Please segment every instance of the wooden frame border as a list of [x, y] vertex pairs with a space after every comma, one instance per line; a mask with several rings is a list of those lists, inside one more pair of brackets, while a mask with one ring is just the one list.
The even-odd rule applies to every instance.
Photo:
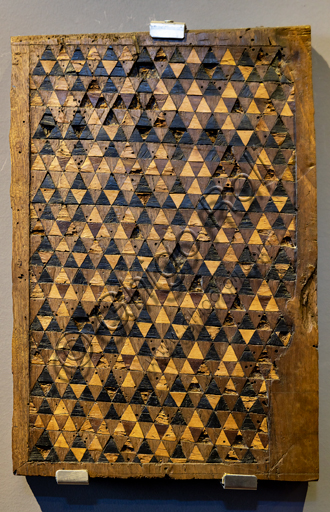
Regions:
[[19, 45], [13, 43], [12, 48], [11, 119], [10, 142], [12, 167], [11, 190], [11, 198], [13, 229], [13, 244], [12, 272], [13, 286], [12, 292], [13, 300], [13, 315], [14, 319], [12, 353], [12, 366], [14, 385], [14, 405], [12, 430], [13, 464], [14, 471], [19, 471], [28, 459], [29, 411], [29, 229], [29, 192], [30, 170], [30, 138], [29, 115], [29, 44]]
[[277, 363], [280, 379], [272, 382], [269, 392], [270, 404], [270, 462], [266, 464], [188, 464], [184, 465], [166, 464], [112, 464], [28, 463], [29, 349], [29, 182], [30, 174], [29, 151], [30, 144], [29, 121], [29, 46], [37, 44], [79, 43], [84, 44], [128, 44], [136, 46], [155, 43], [148, 33], [122, 34], [13, 37], [12, 42], [13, 61], [11, 99], [11, 128], [10, 135], [12, 166], [11, 196], [13, 215], [13, 309], [14, 315], [13, 348], [14, 406], [13, 423], [13, 467], [16, 474], [53, 476], [57, 469], [87, 469], [91, 477], [161, 477], [166, 475], [178, 479], [201, 478], [219, 478], [225, 473], [255, 474], [260, 479], [305, 481], [318, 479], [318, 337], [316, 295], [317, 244], [315, 147], [312, 90], [310, 27], [285, 27], [281, 28], [268, 28], [188, 32], [183, 41], [166, 41], [166, 45], [248, 46], [277, 45], [284, 46], [288, 52], [287, 60], [294, 77], [296, 94], [296, 119], [298, 226], [298, 246], [296, 291], [295, 298], [288, 302], [286, 314], [294, 319], [295, 331], [290, 347]]

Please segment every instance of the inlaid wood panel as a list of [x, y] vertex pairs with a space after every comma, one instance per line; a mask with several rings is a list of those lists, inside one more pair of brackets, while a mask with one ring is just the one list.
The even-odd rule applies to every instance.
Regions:
[[[312, 90], [310, 84], [309, 31], [305, 29], [267, 29], [252, 31], [188, 32], [184, 41], [152, 40], [147, 34], [30, 38], [13, 41], [14, 67], [12, 144], [23, 141], [24, 149], [13, 147], [13, 207], [24, 226], [14, 229], [14, 263], [14, 297], [19, 305], [14, 324], [23, 331], [14, 338], [14, 365], [16, 381], [24, 370], [23, 394], [16, 393], [14, 421], [14, 460], [18, 474], [50, 474], [59, 469], [87, 467], [91, 476], [172, 476], [176, 478], [220, 477], [224, 472], [255, 474], [260, 478], [313, 479], [317, 477], [317, 342], [315, 289], [316, 217]], [[24, 454], [17, 444], [23, 438]], [[16, 79], [15, 68], [23, 75]]]

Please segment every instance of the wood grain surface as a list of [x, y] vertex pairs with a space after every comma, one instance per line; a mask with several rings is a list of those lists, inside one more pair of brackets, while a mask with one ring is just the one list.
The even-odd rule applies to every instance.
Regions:
[[11, 119], [10, 142], [12, 167], [11, 198], [13, 222], [13, 256], [12, 267], [13, 289], [13, 314], [14, 318], [12, 356], [12, 366], [14, 381], [13, 441], [13, 462], [14, 472], [20, 469], [28, 459], [29, 397], [29, 184], [30, 176], [29, 151], [30, 141], [29, 118], [29, 45], [22, 47], [12, 43], [12, 77], [11, 100]]
[[314, 480], [318, 478], [318, 338], [316, 292], [317, 245], [315, 148], [310, 33], [310, 26], [187, 32], [184, 40], [153, 40], [147, 33], [12, 37], [11, 129], [13, 237], [13, 374], [14, 378], [13, 465], [15, 474], [53, 476], [58, 469], [87, 469], [90, 477], [123, 477], [220, 478], [224, 473], [247, 474], [270, 480]]

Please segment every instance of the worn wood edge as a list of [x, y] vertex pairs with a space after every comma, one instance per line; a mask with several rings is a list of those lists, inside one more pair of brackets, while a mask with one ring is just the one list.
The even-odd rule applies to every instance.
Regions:
[[200, 45], [234, 45], [250, 46], [259, 45], [270, 46], [274, 45], [273, 39], [279, 37], [288, 37], [292, 32], [298, 35], [310, 34], [310, 26], [305, 26], [283, 27], [265, 27], [229, 29], [212, 29], [187, 31], [184, 39], [155, 39], [150, 36], [148, 32], [144, 32], [88, 34], [53, 35], [23, 36], [13, 36], [11, 39], [12, 43], [21, 44], [57, 44], [61, 43], [72, 44], [78, 43], [83, 44], [103, 45], [112, 43], [121, 44], [135, 44], [133, 37], [136, 38], [139, 44], [154, 44], [156, 40], [161, 44], [168, 46], [185, 45], [195, 44]]
[[28, 459], [29, 411], [29, 174], [29, 145], [30, 141], [29, 124], [29, 44], [19, 45], [12, 43], [12, 78], [10, 98], [11, 102], [11, 117], [10, 140], [12, 173], [10, 190], [13, 226], [12, 259], [12, 270], [13, 324], [12, 355], [13, 391], [12, 451], [13, 463], [13, 471], [17, 472]]
[[[310, 31], [302, 32], [293, 30], [289, 39], [291, 58], [291, 67], [294, 78], [296, 94], [297, 201], [298, 205], [297, 225], [298, 239], [297, 264], [297, 280], [295, 297], [287, 304], [287, 315], [293, 319], [295, 330], [291, 344], [287, 351], [277, 362], [280, 381], [272, 381], [270, 393], [270, 463], [269, 478], [282, 480], [300, 473], [302, 480], [318, 480], [319, 465], [318, 460], [318, 337], [316, 293], [317, 237], [316, 161], [312, 77], [311, 46]], [[305, 202], [308, 197], [308, 208]]]
[[[225, 473], [234, 474], [254, 475], [260, 480], [272, 480], [305, 481], [316, 480], [318, 475], [314, 473], [283, 473], [278, 476], [269, 474], [261, 468], [257, 469], [255, 464], [201, 464], [197, 463], [181, 464], [152, 464], [116, 463], [112, 464], [96, 463], [84, 463], [83, 468], [87, 470], [90, 478], [100, 477], [103, 478], [162, 478], [166, 476], [170, 478], [183, 480], [192, 479], [209, 479], [222, 478]], [[60, 469], [81, 470], [83, 466], [79, 463], [49, 463], [46, 468], [44, 463], [26, 463], [18, 469], [17, 474], [28, 476], [55, 476], [56, 471]]]

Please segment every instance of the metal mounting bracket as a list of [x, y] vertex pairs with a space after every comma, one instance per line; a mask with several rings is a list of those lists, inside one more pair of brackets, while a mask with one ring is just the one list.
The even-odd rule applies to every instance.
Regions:
[[89, 485], [89, 476], [87, 470], [57, 470], [55, 476], [57, 484], [66, 485]]
[[183, 39], [185, 35], [185, 27], [186, 29], [185, 23], [179, 22], [174, 22], [171, 20], [166, 20], [164, 21], [151, 21], [149, 29], [150, 29], [150, 36], [154, 38], [173, 39]]
[[257, 477], [254, 475], [247, 475], [229, 474], [225, 474], [222, 479], [222, 484], [224, 489], [241, 490], [257, 490]]

